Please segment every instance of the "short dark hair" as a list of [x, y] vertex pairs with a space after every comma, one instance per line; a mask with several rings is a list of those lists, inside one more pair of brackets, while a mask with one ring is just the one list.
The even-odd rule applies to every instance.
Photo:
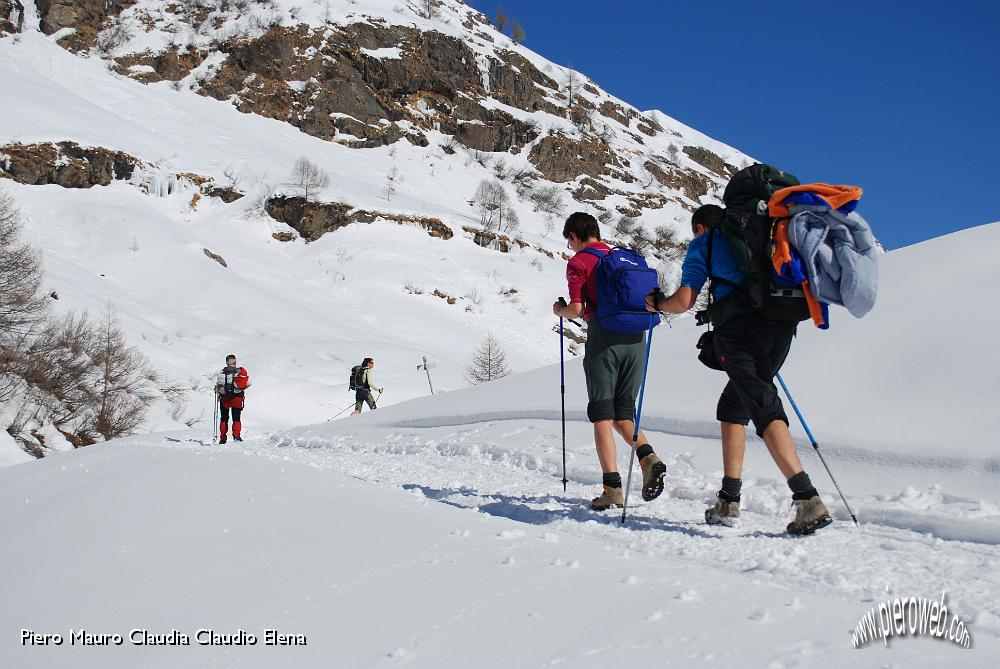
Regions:
[[234, 354], [230, 354], [226, 356], [226, 360], [227, 362], [231, 359], [236, 360], [237, 358], [238, 357]]
[[373, 358], [367, 357], [362, 361], [362, 366], [366, 366], [370, 363], [374, 362]]
[[692, 232], [696, 232], [696, 226], [701, 225], [710, 230], [718, 227], [721, 223], [724, 212], [724, 208], [711, 204], [700, 206], [693, 214], [691, 220]]
[[583, 212], [573, 212], [566, 220], [562, 234], [565, 239], [569, 239], [571, 233], [575, 235], [578, 240], [583, 241], [590, 239], [601, 239], [598, 221], [590, 214]]

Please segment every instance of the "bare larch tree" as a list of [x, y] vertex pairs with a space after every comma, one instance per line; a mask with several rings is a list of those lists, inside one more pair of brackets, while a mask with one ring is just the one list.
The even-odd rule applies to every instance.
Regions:
[[160, 379], [158, 374], [150, 368], [146, 359], [139, 351], [127, 345], [113, 308], [109, 305], [90, 354], [99, 373], [97, 388], [99, 399], [98, 409], [95, 418], [95, 429], [106, 440], [131, 433], [143, 423], [147, 409], [157, 398], [156, 385]]
[[326, 188], [329, 184], [329, 176], [327, 172], [323, 170], [303, 156], [298, 159], [295, 164], [293, 169], [292, 178], [294, 185], [303, 192], [303, 196], [306, 200], [310, 199], [310, 195], [314, 195], [318, 192]]
[[510, 369], [506, 366], [505, 354], [496, 338], [490, 333], [476, 352], [471, 364], [466, 368], [465, 375], [467, 380], [474, 385], [489, 382], [511, 374]]

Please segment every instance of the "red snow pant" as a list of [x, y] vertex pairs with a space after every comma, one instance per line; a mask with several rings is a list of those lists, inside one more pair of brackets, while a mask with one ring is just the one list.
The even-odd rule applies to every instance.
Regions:
[[241, 437], [241, 413], [244, 406], [244, 396], [241, 395], [232, 397], [219, 396], [221, 418], [219, 427], [221, 439], [225, 439], [227, 435], [230, 410], [232, 410], [233, 426], [233, 433], [234, 437]]

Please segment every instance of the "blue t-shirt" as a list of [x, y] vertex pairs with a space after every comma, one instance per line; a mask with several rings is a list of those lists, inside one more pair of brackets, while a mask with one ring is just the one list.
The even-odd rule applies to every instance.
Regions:
[[[730, 249], [720, 230], [716, 229], [691, 240], [682, 268], [681, 286], [687, 286], [699, 294], [708, 278], [707, 258], [709, 237], [713, 235], [712, 248], [712, 275], [736, 283], [743, 283], [745, 276], [738, 267]], [[714, 300], [719, 300], [732, 292], [733, 286], [718, 284], [713, 294]]]

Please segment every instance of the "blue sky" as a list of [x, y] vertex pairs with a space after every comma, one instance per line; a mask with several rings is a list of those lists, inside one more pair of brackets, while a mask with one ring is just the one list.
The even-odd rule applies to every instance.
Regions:
[[470, 0], [471, 5], [493, 17], [500, 6], [524, 26], [527, 47], [560, 64], [574, 67], [613, 94], [643, 110], [656, 109], [753, 156], [791, 171], [804, 181], [856, 184], [866, 189], [860, 210], [887, 248], [897, 248], [957, 230], [1000, 220], [1000, 0], [933, 2], [844, 1], [836, 3], [669, 0], [624, 2], [509, 0], [501, 2]]

